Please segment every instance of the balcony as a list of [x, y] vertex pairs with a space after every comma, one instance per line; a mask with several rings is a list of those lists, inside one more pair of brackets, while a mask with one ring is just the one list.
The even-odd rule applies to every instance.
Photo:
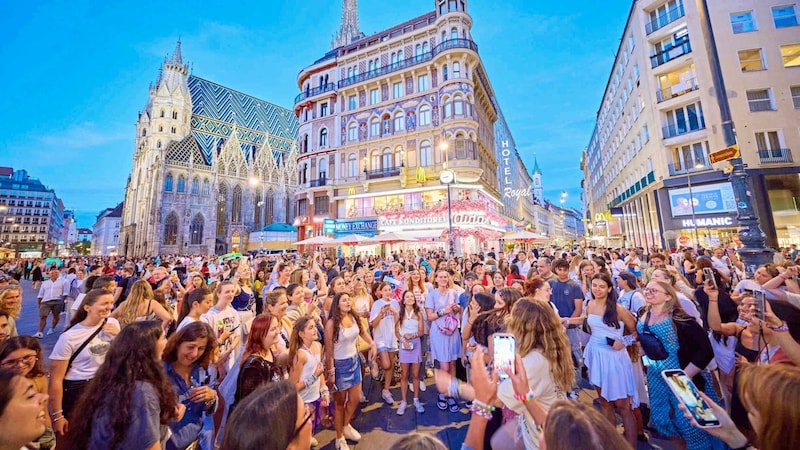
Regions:
[[327, 178], [322, 178], [318, 179], [315, 179], [310, 181], [310, 187], [314, 188], [315, 187], [319, 187], [326, 186], [327, 182]]
[[650, 57], [651, 61], [651, 67], [655, 68], [675, 59], [691, 52], [692, 51], [690, 43], [687, 39], [687, 41], [679, 45], [669, 48], [663, 50]]
[[657, 101], [658, 103], [675, 98], [699, 89], [698, 85], [695, 78], [692, 78], [683, 83], [678, 84], [662, 89], [656, 91]]
[[793, 161], [790, 149], [779, 148], [775, 149], [758, 150], [759, 160], [761, 164], [777, 164], [792, 163]]
[[663, 14], [659, 14], [655, 19], [647, 22], [646, 25], [646, 34], [649, 35], [682, 17], [685, 15], [684, 9], [682, 4], [680, 4], [668, 10]]
[[374, 70], [338, 81], [338, 88], [341, 89], [348, 86], [411, 67], [430, 61], [437, 55], [445, 50], [460, 48], [469, 49], [477, 53], [478, 49], [476, 44], [472, 40], [460, 38], [448, 40], [441, 43], [434, 47], [432, 51], [413, 56], [389, 65], [384, 66]]
[[705, 123], [701, 123], [696, 127], [692, 128], [691, 126], [687, 126], [687, 124], [679, 125], [667, 125], [662, 128], [663, 139], [666, 139], [678, 136], [692, 132], [705, 129]]
[[400, 175], [401, 169], [400, 167], [395, 167], [391, 168], [380, 169], [370, 170], [366, 170], [365, 172], [367, 180], [391, 177]]
[[686, 165], [675, 165], [675, 163], [669, 163], [668, 165], [669, 175], [672, 176], [684, 175], [693, 173], [698, 172], [708, 171], [713, 169], [713, 167], [707, 163], [701, 166], [690, 167]]
[[307, 98], [313, 97], [321, 94], [327, 92], [332, 91], [336, 89], [336, 85], [333, 83], [329, 83], [322, 86], [319, 86], [315, 88], [306, 90], [297, 95], [294, 103], [296, 104]]

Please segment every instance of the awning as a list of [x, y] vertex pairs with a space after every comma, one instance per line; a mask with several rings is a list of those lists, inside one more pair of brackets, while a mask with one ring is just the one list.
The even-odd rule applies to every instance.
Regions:
[[439, 240], [444, 232], [444, 230], [402, 230], [402, 235], [418, 239], [426, 239]]

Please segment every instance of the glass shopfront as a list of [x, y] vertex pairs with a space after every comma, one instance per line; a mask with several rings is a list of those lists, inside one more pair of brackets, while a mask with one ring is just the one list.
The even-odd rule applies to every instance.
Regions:
[[764, 176], [770, 207], [777, 237], [778, 245], [782, 247], [800, 243], [800, 174], [781, 174], [779, 175], [768, 175]]

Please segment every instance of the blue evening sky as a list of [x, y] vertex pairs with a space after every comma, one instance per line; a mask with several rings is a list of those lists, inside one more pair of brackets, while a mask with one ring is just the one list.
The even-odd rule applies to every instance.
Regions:
[[[252, 0], [213, 2], [148, 0], [108, 2], [82, 0], [60, 1], [39, 0], [31, 2], [4, 1], [0, 18], [0, 96], [3, 106], [0, 110], [0, 166], [23, 168], [55, 190], [68, 208], [76, 209], [79, 227], [91, 227], [98, 212], [121, 201], [131, 165], [136, 118], [148, 99], [148, 84], [155, 80], [163, 57], [172, 52], [178, 37], [182, 39], [184, 59], [192, 63], [193, 74], [291, 109], [297, 91], [296, 74], [327, 51], [341, 18], [341, 0]], [[470, 0], [468, 8], [473, 18], [473, 35], [500, 104], [528, 170], [532, 169], [535, 154], [542, 170], [546, 198], [557, 200], [564, 189], [569, 193], [566, 205], [580, 209], [579, 155], [590, 139], [595, 116], [630, 6], [630, 1]], [[360, 30], [371, 34], [434, 9], [434, 0], [406, 0], [402, 2], [360, 0], [359, 7]]]

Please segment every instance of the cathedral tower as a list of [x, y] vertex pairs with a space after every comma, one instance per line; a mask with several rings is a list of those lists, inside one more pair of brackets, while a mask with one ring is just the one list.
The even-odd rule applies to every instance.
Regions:
[[365, 36], [359, 29], [358, 18], [358, 7], [357, 0], [343, 0], [342, 18], [340, 28], [332, 40], [331, 48], [334, 49], [348, 44]]
[[535, 158], [534, 162], [534, 166], [531, 174], [532, 178], [533, 195], [535, 199], [539, 204], [543, 204], [543, 197], [542, 174], [541, 169], [539, 168], [537, 159]]

